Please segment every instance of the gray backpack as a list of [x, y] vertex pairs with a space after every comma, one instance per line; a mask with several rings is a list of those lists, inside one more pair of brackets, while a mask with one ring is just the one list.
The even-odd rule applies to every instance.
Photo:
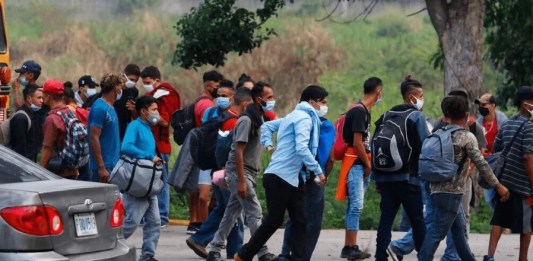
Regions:
[[448, 125], [439, 129], [424, 140], [421, 150], [418, 173], [424, 179], [431, 182], [443, 182], [452, 180], [461, 167], [464, 163], [467, 157], [465, 157], [459, 165], [454, 162], [454, 150], [452, 138], [452, 133], [453, 133], [464, 129], [457, 127]]
[[117, 185], [119, 189], [122, 193], [126, 193], [134, 197], [141, 198], [145, 198], [159, 194], [164, 184], [162, 177], [163, 164], [156, 165], [153, 161], [144, 159], [136, 159], [123, 155], [122, 155], [112, 171], [110, 175], [109, 183]]
[[27, 119], [28, 123], [28, 127], [27, 132], [31, 129], [31, 121], [30, 117], [25, 111], [21, 109], [14, 113], [11, 117], [0, 124], [0, 144], [5, 146], [9, 146], [10, 144], [10, 121], [18, 114], [24, 114]]

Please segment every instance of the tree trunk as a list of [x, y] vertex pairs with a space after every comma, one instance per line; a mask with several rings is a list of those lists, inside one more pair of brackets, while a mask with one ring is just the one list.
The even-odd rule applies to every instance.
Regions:
[[463, 88], [467, 90], [471, 101], [478, 97], [483, 86], [482, 64], [483, 42], [483, 23], [485, 8], [485, 4], [484, 0], [426, 0], [427, 10], [438, 35], [439, 41], [444, 57], [444, 89], [445, 95], [451, 90], [457, 88]]

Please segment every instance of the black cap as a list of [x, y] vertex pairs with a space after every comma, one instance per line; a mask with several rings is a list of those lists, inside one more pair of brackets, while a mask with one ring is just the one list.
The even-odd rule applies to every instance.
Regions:
[[533, 101], [533, 87], [529, 86], [522, 86], [520, 87], [519, 87], [516, 93], [515, 101], [515, 105], [519, 108], [524, 100], [529, 100]]
[[41, 71], [41, 67], [39, 64], [32, 60], [27, 60], [29, 61], [25, 61], [21, 67], [17, 69], [15, 69], [15, 72], [18, 73], [33, 72], [40, 73]]
[[84, 86], [88, 85], [90, 89], [91, 88], [96, 88], [94, 87], [99, 86], [90, 75], [84, 75], [86, 76], [82, 76], [78, 81], [78, 86]]

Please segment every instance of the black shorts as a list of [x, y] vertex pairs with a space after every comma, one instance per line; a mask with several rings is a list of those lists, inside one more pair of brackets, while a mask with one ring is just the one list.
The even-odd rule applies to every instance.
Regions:
[[509, 228], [514, 233], [531, 233], [533, 226], [533, 203], [530, 198], [528, 203], [528, 198], [516, 193], [510, 192], [509, 200], [505, 202], [500, 202], [498, 196], [497, 198], [493, 216], [491, 221], [491, 225], [502, 226], [500, 227]]

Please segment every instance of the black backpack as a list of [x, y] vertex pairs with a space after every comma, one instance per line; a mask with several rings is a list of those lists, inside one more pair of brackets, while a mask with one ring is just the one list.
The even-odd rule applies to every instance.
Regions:
[[196, 165], [202, 170], [206, 170], [210, 169], [215, 170], [219, 169], [216, 158], [216, 151], [218, 132], [224, 121], [230, 118], [235, 118], [237, 117], [227, 112], [224, 112], [216, 118], [205, 123], [200, 127], [191, 130], [190, 137], [190, 150], [191, 156]]
[[408, 135], [408, 119], [411, 114], [418, 111], [410, 107], [403, 110], [391, 110], [387, 112], [382, 116], [381, 121], [372, 140], [372, 168], [380, 172], [394, 172], [402, 170], [409, 170], [409, 163], [413, 152], [413, 148]]
[[208, 97], [203, 96], [198, 98], [194, 103], [190, 104], [179, 110], [173, 113], [171, 119], [171, 125], [173, 129], [173, 136], [175, 141], [178, 145], [182, 145], [187, 135], [192, 129], [196, 127], [195, 114], [194, 112], [196, 103], [203, 99], [208, 99]]

